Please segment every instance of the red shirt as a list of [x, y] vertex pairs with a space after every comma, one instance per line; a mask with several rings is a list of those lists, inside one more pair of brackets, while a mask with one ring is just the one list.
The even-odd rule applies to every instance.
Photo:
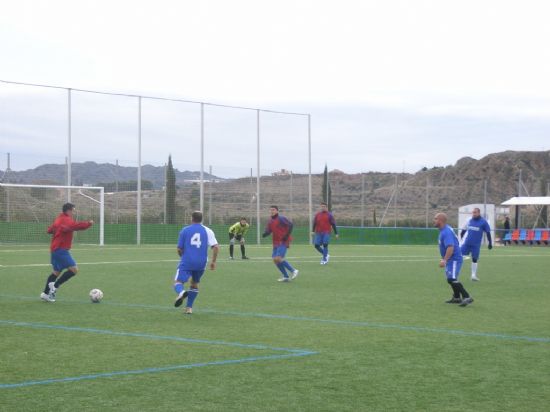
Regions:
[[82, 221], [78, 222], [74, 221], [72, 217], [64, 213], [60, 213], [54, 221], [48, 228], [46, 232], [53, 235], [51, 242], [50, 249], [52, 252], [60, 248], [69, 250], [72, 246], [73, 232], [79, 230], [84, 230], [90, 227], [92, 225], [87, 221]]
[[284, 244], [288, 248], [292, 239], [291, 234], [293, 225], [291, 221], [285, 217], [278, 214], [269, 220], [263, 235], [265, 237], [272, 233], [272, 238], [273, 246], [277, 247]]
[[326, 211], [321, 211], [316, 214], [314, 220], [313, 231], [316, 233], [331, 233], [333, 226], [336, 234], [337, 232], [335, 226], [335, 220], [333, 216], [330, 212]]

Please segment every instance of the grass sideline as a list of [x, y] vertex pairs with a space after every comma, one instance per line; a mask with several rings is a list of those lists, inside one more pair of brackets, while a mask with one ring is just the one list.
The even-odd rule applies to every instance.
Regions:
[[[227, 260], [227, 247], [222, 248], [218, 270], [205, 274], [192, 316], [186, 316], [172, 306], [175, 295], [170, 287], [177, 259], [174, 246], [114, 247], [78, 246], [72, 250], [82, 272], [60, 289], [55, 305], [40, 301], [38, 297], [49, 270], [47, 246], [0, 245], [0, 364], [0, 410], [13, 411], [135, 410], [274, 411], [300, 410], [307, 411], [406, 410], [439, 411], [521, 411], [546, 410], [550, 402], [550, 287], [548, 268], [549, 248], [508, 247], [482, 251], [478, 273], [482, 282], [472, 283], [469, 279], [470, 261], [465, 262], [461, 279], [476, 301], [467, 309], [443, 303], [451, 293], [438, 266], [437, 246], [350, 246], [333, 243], [329, 266], [320, 266], [318, 253], [308, 246], [291, 247], [288, 258], [301, 272], [291, 284], [277, 283], [278, 274], [270, 259], [270, 247], [247, 247], [251, 261]], [[106, 294], [102, 304], [90, 304], [86, 293], [97, 286]]]

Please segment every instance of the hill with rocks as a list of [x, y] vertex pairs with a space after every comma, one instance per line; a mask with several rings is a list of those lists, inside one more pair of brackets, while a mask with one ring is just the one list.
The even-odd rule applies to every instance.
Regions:
[[[521, 195], [546, 196], [550, 179], [550, 151], [506, 151], [489, 155], [477, 160], [468, 156], [460, 159], [453, 165], [425, 168], [415, 173], [398, 173], [370, 172], [350, 174], [335, 170], [328, 173], [332, 195], [332, 209], [340, 225], [391, 226], [430, 226], [433, 214], [439, 210], [448, 213], [452, 221], [456, 221], [459, 206], [485, 202], [499, 205], [507, 199], [518, 194], [518, 183], [521, 175]], [[204, 193], [205, 213], [211, 223], [228, 223], [241, 216], [256, 218], [256, 178], [225, 179], [205, 174]], [[283, 212], [299, 224], [308, 223], [308, 176], [302, 174], [279, 173], [260, 177], [260, 202], [263, 218], [270, 204], [277, 204]], [[73, 183], [94, 185], [111, 183], [118, 179], [122, 182], [136, 181], [137, 168], [87, 162], [72, 164]], [[163, 206], [164, 167], [142, 166], [142, 178], [151, 182], [152, 186], [144, 192], [144, 220], [153, 223], [161, 221]], [[201, 173], [188, 171], [182, 172], [176, 170], [177, 194], [176, 205], [180, 219], [185, 219], [199, 204], [200, 191], [197, 182]], [[9, 173], [3, 182], [22, 183], [62, 184], [65, 180], [65, 165], [46, 164], [31, 170]], [[120, 186], [118, 193], [106, 198], [106, 211], [116, 199], [117, 213], [126, 213], [126, 218], [120, 219], [116, 215], [116, 221], [132, 221], [135, 213], [135, 193]], [[312, 198], [315, 210], [321, 199], [323, 175], [312, 175]], [[525, 208], [525, 217], [534, 219], [540, 210]]]

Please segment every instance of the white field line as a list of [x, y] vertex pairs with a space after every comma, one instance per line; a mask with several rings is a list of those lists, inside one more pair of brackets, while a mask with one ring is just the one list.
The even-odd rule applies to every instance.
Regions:
[[[424, 256], [331, 256], [331, 262], [336, 263], [373, 263], [428, 262], [439, 261], [438, 255], [432, 257]], [[83, 262], [76, 263], [78, 266], [89, 265], [103, 265], [126, 264], [138, 264], [173, 263], [179, 262], [179, 259], [158, 259], [156, 260], [135, 260], [113, 261]], [[33, 264], [26, 264], [0, 265], [0, 268], [46, 267], [50, 267], [50, 263], [35, 263]], [[299, 261], [302, 263], [319, 263], [319, 259], [308, 256], [289, 256], [288, 261]], [[272, 259], [269, 257], [251, 258], [250, 261], [258, 263], [271, 263]], [[511, 257], [511, 258], [524, 257], [541, 257], [544, 255], [507, 255], [503, 256], [494, 256], [494, 258]], [[247, 264], [247, 262], [233, 261], [226, 260], [222, 258], [218, 263], [241, 264]], [[344, 262], [337, 259], [346, 259]]]
[[[163, 250], [176, 250], [178, 246], [175, 245], [167, 247], [151, 247], [145, 246], [141, 247], [137, 246], [131, 247], [119, 247], [99, 246], [91, 248], [80, 248], [76, 247], [71, 249], [72, 252], [89, 251], [109, 251], [113, 250], [136, 251]], [[11, 249], [1, 250], [0, 248], [0, 253], [32, 252], [43, 252], [49, 250], [49, 246], [45, 244], [45, 247], [40, 249]], [[272, 249], [272, 246], [265, 246], [247, 245], [246, 244], [247, 248], [256, 249]], [[230, 245], [220, 244], [221, 247], [227, 247]]]

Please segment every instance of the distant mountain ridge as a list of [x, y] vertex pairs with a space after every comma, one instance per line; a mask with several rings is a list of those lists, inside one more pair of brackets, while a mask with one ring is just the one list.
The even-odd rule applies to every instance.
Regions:
[[[137, 180], [137, 167], [118, 166], [110, 163], [98, 163], [90, 161], [81, 163], [72, 163], [71, 170], [72, 181], [73, 185], [96, 185], [100, 183], [128, 182]], [[35, 168], [22, 171], [10, 171], [4, 180], [12, 183], [33, 184], [55, 184], [62, 185], [66, 184], [66, 165], [62, 164], [44, 164]], [[142, 165], [141, 170], [141, 174], [142, 180], [146, 180], [152, 182], [154, 188], [158, 189], [164, 187], [165, 173], [165, 168], [162, 166]], [[182, 185], [189, 181], [200, 179], [200, 171], [180, 171], [175, 168], [176, 180], [176, 184]], [[220, 178], [205, 172], [204, 179], [209, 180], [224, 180]], [[0, 175], [4, 175], [3, 171]]]
[[[506, 151], [488, 155], [478, 160], [468, 157], [461, 158], [454, 165], [425, 167], [415, 173], [370, 172], [347, 174], [335, 169], [329, 172], [333, 209], [339, 224], [357, 225], [364, 220], [365, 225], [377, 225], [381, 220], [405, 226], [431, 224], [431, 218], [435, 212], [443, 211], [453, 218], [457, 216], [459, 207], [468, 204], [485, 202], [498, 205], [518, 193], [518, 183], [521, 172], [522, 195], [547, 196], [550, 180], [550, 151]], [[308, 176], [304, 174], [275, 174], [261, 177], [261, 205], [277, 204], [295, 220], [306, 222], [308, 218]], [[205, 200], [215, 205], [214, 213], [223, 219], [242, 215], [243, 210], [252, 214], [255, 186], [248, 175], [235, 179], [224, 179], [204, 173], [205, 179], [212, 179], [213, 183], [205, 186], [208, 193]], [[87, 162], [72, 164], [73, 184], [110, 184], [118, 178], [119, 182], [135, 182], [137, 168]], [[9, 173], [7, 181], [12, 183], [65, 184], [65, 166], [47, 164], [31, 170]], [[200, 172], [176, 171], [178, 207], [188, 210], [196, 209], [199, 196], [198, 187], [187, 183], [199, 179]], [[155, 190], [164, 186], [164, 168], [145, 165], [142, 169], [142, 179], [151, 181]], [[312, 175], [312, 199], [315, 206], [322, 200], [322, 174]], [[525, 208], [522, 215], [536, 217], [539, 212], [536, 208]], [[121, 186], [119, 191], [132, 191], [128, 186]]]

